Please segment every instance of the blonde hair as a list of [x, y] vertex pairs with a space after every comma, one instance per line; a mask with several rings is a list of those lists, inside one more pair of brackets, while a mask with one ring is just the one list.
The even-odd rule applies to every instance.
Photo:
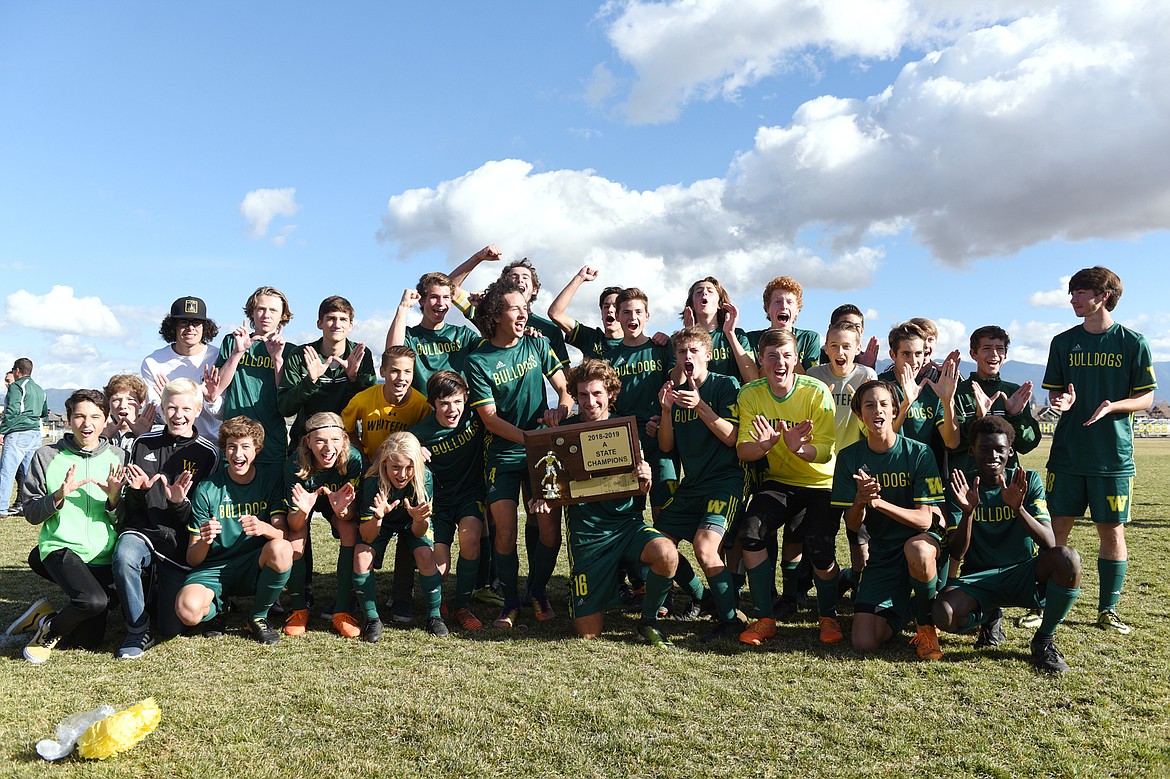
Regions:
[[377, 475], [379, 482], [379, 491], [388, 496], [394, 487], [383, 474], [382, 465], [390, 455], [402, 455], [411, 461], [414, 471], [412, 483], [415, 499], [419, 503], [430, 502], [425, 483], [426, 466], [423, 458], [421, 444], [413, 434], [405, 431], [398, 431], [389, 435], [379, 448], [366, 475], [370, 476]]
[[160, 398], [161, 404], [164, 408], [170, 398], [176, 395], [191, 396], [195, 401], [196, 411], [202, 412], [203, 402], [203, 394], [198, 385], [192, 380], [188, 378], [176, 378], [168, 383], [164, 388]]
[[311, 451], [309, 438], [311, 434], [319, 430], [337, 427], [340, 430], [344, 444], [344, 450], [339, 456], [336, 468], [339, 475], [343, 477], [347, 474], [350, 442], [341, 417], [334, 412], [319, 412], [309, 417], [305, 425], [305, 431], [298, 444], [297, 451], [297, 465], [296, 478], [303, 480], [319, 470]]

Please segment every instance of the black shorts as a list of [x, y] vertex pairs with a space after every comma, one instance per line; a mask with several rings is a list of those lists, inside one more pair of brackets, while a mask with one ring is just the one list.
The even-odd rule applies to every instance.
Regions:
[[783, 542], [803, 542], [804, 553], [815, 566], [822, 568], [830, 567], [835, 558], [835, 539], [840, 526], [842, 512], [831, 507], [831, 490], [825, 489], [793, 486], [774, 481], [767, 481], [759, 487], [744, 513], [744, 520], [739, 537], [745, 548], [760, 548], [764, 533], [772, 534], [784, 526]]

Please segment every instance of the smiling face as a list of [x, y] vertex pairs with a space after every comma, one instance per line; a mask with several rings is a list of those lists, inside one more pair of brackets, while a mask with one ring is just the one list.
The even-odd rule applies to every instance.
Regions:
[[277, 332], [281, 325], [281, 321], [284, 311], [283, 301], [279, 297], [272, 295], [260, 295], [256, 297], [251, 316], [253, 328], [257, 335], [264, 336]]
[[594, 379], [586, 382], [578, 382], [576, 397], [581, 418], [586, 421], [596, 421], [606, 419], [608, 415], [610, 404], [610, 397], [604, 381]]
[[618, 319], [621, 325], [623, 336], [627, 338], [637, 338], [641, 336], [650, 317], [644, 301], [636, 299], [622, 301], [618, 311]]
[[80, 448], [87, 451], [95, 449], [99, 445], [101, 435], [105, 428], [107, 420], [106, 414], [101, 407], [92, 402], [83, 400], [75, 404], [69, 418], [71, 430], [75, 441]]
[[227, 464], [229, 476], [234, 481], [241, 483], [249, 481], [254, 474], [254, 464], [258, 451], [255, 441], [251, 436], [243, 436], [243, 437], [227, 439], [224, 449], [224, 456]]
[[204, 320], [180, 318], [175, 320], [175, 328], [176, 338], [175, 347], [185, 350], [179, 353], [187, 354], [201, 344], [204, 332]]
[[451, 305], [451, 292], [450, 287], [443, 285], [433, 285], [427, 288], [425, 295], [421, 297], [419, 303], [422, 313], [423, 325], [431, 329], [435, 329], [443, 323]]
[[502, 312], [496, 320], [496, 339], [506, 344], [522, 337], [528, 321], [528, 315], [527, 300], [522, 292], [509, 292], [504, 295], [503, 300], [504, 304]]
[[841, 329], [829, 330], [824, 348], [829, 360], [830, 369], [835, 376], [843, 377], [853, 370], [856, 357], [859, 352], [860, 343], [858, 334], [851, 329]]
[[335, 466], [347, 447], [346, 439], [343, 431], [335, 427], [324, 427], [307, 434], [309, 450], [318, 469], [325, 470]]
[[529, 301], [534, 294], [535, 286], [531, 271], [528, 267], [516, 266], [510, 270], [508, 278], [521, 290], [525, 305]]
[[317, 326], [321, 330], [323, 341], [327, 343], [340, 344], [345, 342], [352, 329], [353, 325], [350, 315], [342, 311], [330, 311], [317, 321]]
[[163, 417], [168, 432], [174, 436], [186, 438], [193, 436], [193, 425], [200, 412], [201, 408], [198, 399], [191, 395], [181, 394], [170, 394], [163, 405]]
[[972, 446], [972, 451], [978, 470], [981, 483], [986, 487], [991, 487], [995, 485], [1000, 475], [1004, 473], [1012, 453], [1012, 448], [1005, 433], [985, 432], [976, 436]]
[[1075, 289], [1070, 292], [1070, 303], [1076, 315], [1082, 318], [1087, 318], [1106, 310], [1106, 304], [1108, 297], [1108, 293], [1098, 293], [1090, 289]]
[[793, 292], [782, 289], [776, 289], [771, 294], [766, 311], [767, 318], [772, 327], [779, 329], [789, 329], [793, 327], [800, 311], [796, 296]]
[[410, 390], [414, 375], [414, 361], [407, 357], [393, 357], [385, 361], [379, 372], [385, 381], [385, 390], [388, 399], [395, 403], [400, 403], [405, 400]]
[[437, 421], [443, 428], [454, 429], [463, 415], [466, 403], [466, 396], [463, 392], [434, 400], [433, 404]]
[[766, 347], [762, 356], [761, 363], [764, 375], [767, 379], [772, 393], [780, 397], [785, 397], [791, 391], [795, 383], [799, 359], [794, 345], [790, 343], [784, 343], [779, 345]]
[[908, 365], [915, 376], [925, 364], [925, 344], [922, 338], [912, 337], [914, 338], [904, 338], [898, 342], [896, 349], [891, 349], [890, 354], [894, 362], [894, 371], [900, 371], [904, 365]]
[[138, 398], [129, 391], [122, 391], [114, 394], [109, 398], [110, 406], [110, 415], [111, 421], [120, 426], [129, 425], [136, 421], [139, 410]]
[[976, 349], [971, 350], [970, 354], [977, 364], [977, 373], [980, 378], [992, 378], [999, 375], [1003, 364], [1006, 361], [1008, 350], [1002, 339], [985, 337], [980, 339]]
[[621, 325], [618, 321], [617, 316], [618, 315], [617, 300], [618, 293], [615, 292], [605, 296], [601, 301], [600, 306], [600, 313], [604, 331], [607, 337], [621, 337]]
[[860, 418], [862, 422], [869, 431], [871, 437], [881, 438], [896, 435], [892, 426], [897, 414], [898, 403], [886, 387], [875, 386], [866, 391], [860, 402]]
[[415, 469], [412, 460], [404, 454], [398, 452], [389, 454], [383, 459], [381, 467], [383, 477], [397, 489], [405, 488], [414, 478]]

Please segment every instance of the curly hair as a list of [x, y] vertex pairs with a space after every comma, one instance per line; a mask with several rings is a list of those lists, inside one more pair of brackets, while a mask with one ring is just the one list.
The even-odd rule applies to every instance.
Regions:
[[1006, 436], [1009, 446], [1014, 446], [1015, 436], [1015, 431], [1010, 423], [1000, 415], [987, 414], [972, 423], [968, 431], [968, 437], [973, 446], [978, 437], [985, 434], [1002, 434]]
[[677, 331], [670, 336], [670, 344], [672, 352], [677, 352], [679, 345], [688, 342], [696, 342], [705, 348], [708, 354], [711, 355], [713, 348], [713, 343], [711, 335], [705, 328], [695, 325], [696, 326], [684, 327]]
[[426, 296], [430, 288], [435, 287], [448, 287], [448, 292], [453, 293], [455, 286], [452, 280], [447, 274], [440, 272], [430, 272], [421, 276], [416, 286], [416, 290], [421, 298]]
[[[189, 317], [176, 317], [168, 314], [162, 321], [158, 332], [165, 342], [171, 344], [175, 343], [178, 338], [178, 320], [183, 319], [189, 319]], [[210, 344], [219, 335], [219, 330], [214, 320], [198, 320], [202, 325], [201, 343]]]
[[263, 426], [257, 421], [245, 416], [241, 415], [224, 421], [219, 431], [218, 444], [221, 452], [225, 451], [227, 443], [230, 439], [239, 439], [249, 437], [253, 439], [257, 452], [263, 449], [265, 435]]
[[510, 280], [511, 271], [517, 268], [524, 268], [529, 271], [532, 279], [532, 290], [529, 300], [530, 303], [536, 299], [537, 295], [541, 288], [539, 277], [535, 268], [528, 258], [523, 258], [519, 260], [511, 262], [502, 269], [498, 281]]
[[502, 277], [490, 284], [484, 292], [475, 313], [474, 322], [480, 332], [490, 340], [495, 336], [497, 322], [506, 309], [505, 296], [511, 293], [524, 294], [518, 285], [507, 278]]
[[570, 370], [568, 378], [568, 385], [572, 394], [576, 395], [582, 383], [587, 383], [595, 380], [602, 382], [609, 396], [609, 406], [611, 410], [614, 408], [617, 397], [621, 390], [621, 382], [612, 366], [608, 362], [598, 359], [587, 359]]
[[771, 280], [765, 287], [763, 291], [763, 303], [764, 311], [767, 312], [770, 304], [773, 293], [778, 290], [784, 292], [789, 292], [793, 294], [795, 298], [797, 310], [801, 310], [803, 306], [803, 288], [801, 284], [790, 276], [781, 276]]
[[146, 402], [148, 395], [148, 389], [146, 384], [139, 376], [132, 374], [119, 374], [111, 377], [102, 392], [108, 399], [121, 392], [129, 392], [137, 401], [140, 406]]

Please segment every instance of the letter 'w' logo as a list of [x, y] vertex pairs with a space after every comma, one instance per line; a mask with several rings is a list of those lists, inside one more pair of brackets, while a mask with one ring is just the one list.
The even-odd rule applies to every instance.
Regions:
[[1124, 512], [1128, 501], [1128, 496], [1123, 496], [1110, 495], [1106, 497], [1111, 510], [1119, 512]]
[[712, 514], [722, 514], [728, 502], [725, 501], [712, 500], [708, 502], [707, 513]]

